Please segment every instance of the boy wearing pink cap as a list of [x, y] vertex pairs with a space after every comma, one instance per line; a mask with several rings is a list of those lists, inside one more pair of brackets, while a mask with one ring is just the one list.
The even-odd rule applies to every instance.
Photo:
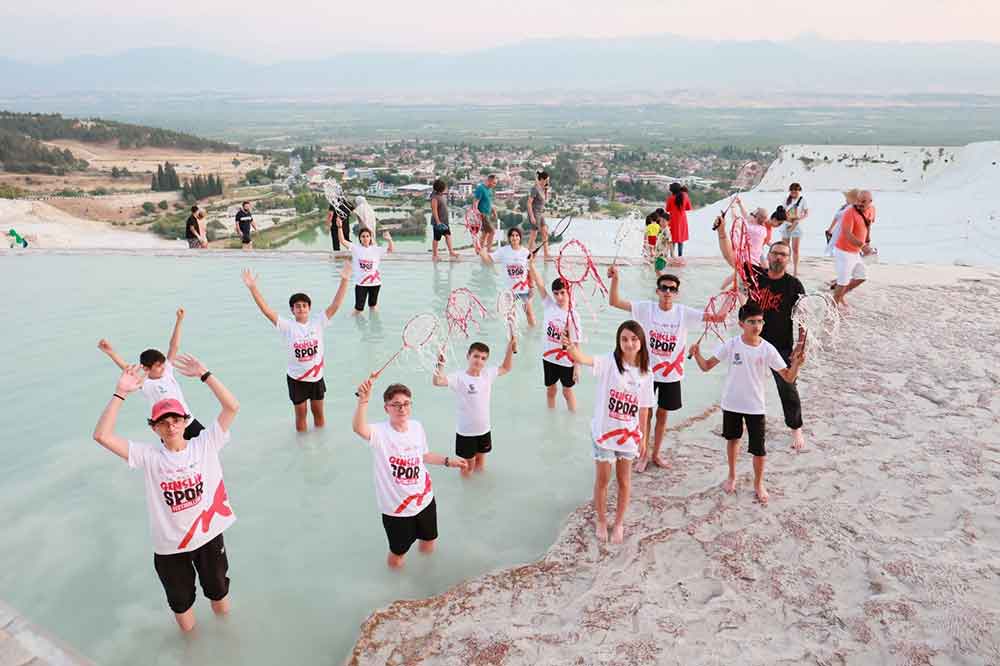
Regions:
[[145, 476], [146, 500], [154, 551], [154, 564], [179, 627], [186, 632], [194, 628], [195, 583], [197, 578], [215, 613], [222, 616], [230, 611], [228, 562], [222, 534], [235, 520], [224, 483], [219, 453], [229, 440], [229, 430], [240, 405], [226, 387], [193, 356], [182, 355], [175, 358], [175, 367], [184, 376], [199, 377], [212, 391], [222, 408], [216, 420], [190, 441], [183, 438], [188, 416], [183, 404], [175, 398], [164, 398], [153, 405], [148, 423], [161, 441], [157, 444], [142, 443], [124, 438], [114, 432], [118, 413], [127, 395], [141, 389], [145, 376], [139, 365], [126, 366], [117, 383], [115, 392], [99, 418], [93, 436], [97, 442], [128, 462], [129, 467], [143, 469]]

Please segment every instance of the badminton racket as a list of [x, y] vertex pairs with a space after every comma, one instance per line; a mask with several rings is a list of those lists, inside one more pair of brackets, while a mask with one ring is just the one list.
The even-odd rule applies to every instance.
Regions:
[[[549, 234], [549, 242], [560, 242], [562, 237], [569, 227], [573, 218], [573, 211], [572, 211], [559, 220], [556, 226]], [[532, 249], [530, 256], [533, 257], [544, 246], [540, 243], [533, 251]]]
[[516, 331], [517, 327], [518, 299], [512, 290], [501, 290], [498, 294], [496, 307], [497, 315], [505, 322], [507, 331], [508, 339], [513, 340], [512, 351], [517, 354]]
[[438, 327], [438, 320], [436, 316], [430, 313], [422, 313], [414, 316], [405, 325], [402, 332], [402, 346], [377, 370], [371, 376], [375, 379], [406, 350], [420, 351], [433, 339]]

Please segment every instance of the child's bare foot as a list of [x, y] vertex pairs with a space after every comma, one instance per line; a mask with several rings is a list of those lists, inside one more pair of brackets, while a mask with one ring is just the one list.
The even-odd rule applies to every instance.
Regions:
[[767, 490], [762, 482], [755, 486], [755, 490], [756, 496], [759, 501], [762, 505], [767, 505], [769, 496]]
[[641, 473], [645, 471], [648, 465], [649, 461], [647, 457], [643, 456], [637, 460], [634, 468], [637, 473]]
[[732, 494], [736, 492], [736, 478], [728, 478], [722, 485], [724, 491], [729, 494]]
[[792, 448], [797, 451], [802, 451], [805, 447], [805, 443], [804, 436], [802, 433], [801, 427], [792, 431]]
[[600, 543], [607, 543], [608, 539], [608, 531], [606, 523], [598, 522], [596, 525], [596, 534], [597, 538]]
[[659, 467], [666, 469], [668, 469], [672, 466], [670, 460], [658, 452], [658, 453], [653, 456], [652, 462]]
[[436, 254], [432, 254], [432, 261], [435, 262], [439, 261], [440, 259], [438, 255]]
[[616, 522], [613, 526], [611, 540], [612, 543], [617, 544], [623, 544], [624, 532], [623, 524]]
[[453, 259], [457, 259], [459, 258], [459, 254], [456, 252], [452, 251], [451, 253], [450, 251], [450, 257]]

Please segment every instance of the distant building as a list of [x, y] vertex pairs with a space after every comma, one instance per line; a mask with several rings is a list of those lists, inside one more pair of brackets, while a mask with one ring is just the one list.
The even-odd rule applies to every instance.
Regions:
[[417, 198], [417, 197], [421, 197], [425, 198], [429, 197], [432, 190], [432, 186], [426, 184], [416, 183], [400, 186], [395, 190], [399, 195]]

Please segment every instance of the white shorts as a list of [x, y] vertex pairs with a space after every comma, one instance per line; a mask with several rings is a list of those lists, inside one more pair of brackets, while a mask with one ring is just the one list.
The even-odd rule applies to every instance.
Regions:
[[834, 248], [834, 256], [836, 275], [836, 282], [838, 286], [847, 286], [852, 279], [859, 280], [864, 280], [867, 278], [866, 271], [860, 252], [846, 252], [838, 248]]

